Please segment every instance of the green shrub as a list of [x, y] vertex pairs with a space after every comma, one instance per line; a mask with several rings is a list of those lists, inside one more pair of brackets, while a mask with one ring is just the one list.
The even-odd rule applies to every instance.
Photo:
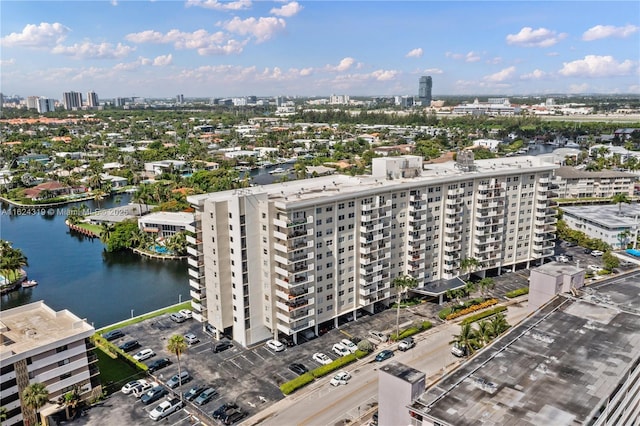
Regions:
[[524, 295], [529, 293], [529, 288], [527, 287], [523, 287], [525, 288], [520, 288], [506, 293], [505, 296], [508, 298], [514, 298], [519, 296]]
[[471, 306], [483, 303], [486, 300], [483, 298], [476, 298], [469, 300], [460, 305], [456, 305], [445, 308], [439, 311], [438, 315], [440, 319], [445, 320], [447, 316], [451, 315], [451, 314], [463, 309], [469, 308]]
[[355, 353], [340, 357], [333, 361], [329, 364], [318, 367], [310, 372], [314, 377], [318, 378], [324, 376], [349, 364], [357, 360], [357, 356]]
[[284, 383], [280, 385], [280, 389], [284, 395], [288, 395], [300, 388], [307, 385], [315, 380], [314, 376], [310, 373], [307, 372], [300, 376], [299, 376], [292, 380]]
[[421, 325], [421, 327], [423, 331], [428, 330], [433, 327], [433, 324], [429, 321], [423, 321]]
[[460, 325], [464, 325], [469, 324], [488, 317], [507, 310], [507, 307], [503, 306], [501, 306], [470, 316], [461, 321]]

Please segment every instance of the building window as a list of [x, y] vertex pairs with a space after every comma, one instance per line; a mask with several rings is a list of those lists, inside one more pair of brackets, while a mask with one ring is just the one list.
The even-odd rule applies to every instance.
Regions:
[[68, 346], [66, 345], [62, 345], [64, 346], [61, 346], [57, 348], [56, 349], [56, 353], [58, 353], [68, 350]]
[[62, 381], [67, 379], [71, 377], [73, 375], [70, 372], [68, 373], [66, 373], [60, 376], [59, 380]]

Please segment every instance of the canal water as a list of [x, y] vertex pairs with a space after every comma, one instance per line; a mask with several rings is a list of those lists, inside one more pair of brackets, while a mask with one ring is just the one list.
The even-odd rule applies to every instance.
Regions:
[[[190, 299], [186, 261], [166, 261], [146, 259], [130, 252], [107, 253], [100, 239], [91, 239], [70, 231], [64, 222], [69, 205], [28, 214], [12, 214], [10, 206], [3, 204], [0, 219], [0, 239], [10, 241], [15, 248], [19, 248], [27, 256], [29, 265], [26, 269], [29, 278], [37, 280], [39, 286], [19, 290], [1, 296], [1, 310], [37, 301], [43, 300], [55, 310], [68, 309], [79, 317], [84, 318], [96, 328], [129, 318], [132, 314], [137, 315]], [[100, 209], [117, 206], [113, 199], [100, 201]], [[87, 208], [91, 210], [98, 208], [93, 201], [84, 201]], [[121, 205], [128, 203], [130, 196], [126, 194], [121, 196]]]

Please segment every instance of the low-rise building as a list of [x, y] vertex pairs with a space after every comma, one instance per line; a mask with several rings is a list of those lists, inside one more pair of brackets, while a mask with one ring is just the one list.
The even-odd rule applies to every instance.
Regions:
[[565, 207], [562, 208], [563, 214], [563, 219], [569, 228], [585, 233], [590, 238], [596, 238], [605, 242], [615, 249], [621, 249], [626, 248], [629, 243], [636, 240], [638, 235], [640, 212], [640, 205], [636, 204], [624, 204], [620, 205], [600, 205]]
[[552, 299], [557, 295], [561, 293], [569, 293], [584, 286], [585, 270], [576, 265], [565, 263], [551, 262], [532, 269], [529, 278], [529, 288], [528, 305], [529, 311], [533, 312]]
[[579, 170], [573, 167], [565, 166], [558, 168], [555, 172], [554, 184], [557, 186], [556, 192], [559, 198], [610, 198], [617, 194], [624, 194], [628, 196], [633, 196], [634, 192], [634, 185], [638, 179], [636, 175], [629, 173], [610, 170], [594, 171]]
[[[49, 393], [49, 400], [54, 401], [71, 391], [77, 390], [81, 400], [89, 400], [102, 394], [96, 357], [93, 353], [93, 345], [89, 339], [95, 332], [93, 327], [67, 310], [56, 311], [40, 301], [3, 311], [0, 323], [0, 365], [1, 406], [7, 410], [3, 425], [36, 424], [36, 412], [25, 404], [22, 395], [25, 388], [34, 383], [43, 383]], [[43, 420], [65, 410], [64, 404], [47, 403], [40, 410], [42, 424], [51, 424]]]
[[142, 217], [138, 221], [138, 225], [141, 231], [153, 234], [154, 238], [167, 238], [172, 236], [179, 232], [183, 232], [187, 226], [194, 222], [194, 216], [192, 213], [182, 212], [155, 212]]
[[146, 172], [152, 173], [157, 176], [163, 173], [173, 171], [175, 172], [186, 173], [190, 171], [190, 168], [186, 161], [174, 160], [160, 160], [162, 161], [149, 162], [144, 164], [144, 168]]

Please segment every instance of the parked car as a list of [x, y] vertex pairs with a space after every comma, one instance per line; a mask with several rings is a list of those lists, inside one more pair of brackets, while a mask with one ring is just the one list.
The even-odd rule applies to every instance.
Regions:
[[180, 375], [176, 374], [169, 379], [166, 384], [170, 389], [173, 389], [177, 387], [181, 384], [185, 384], [191, 380], [191, 377], [188, 371], [181, 371]]
[[149, 390], [147, 393], [142, 395], [140, 399], [144, 405], [148, 405], [158, 400], [169, 393], [163, 386], [159, 385]]
[[229, 414], [234, 411], [238, 411], [238, 406], [234, 403], [226, 403], [224, 404], [214, 411], [212, 415], [213, 419], [220, 419], [227, 416]]
[[157, 421], [165, 417], [166, 417], [182, 408], [184, 404], [179, 398], [172, 398], [164, 401], [154, 408], [149, 414], [149, 416], [152, 420]]
[[183, 309], [179, 311], [180, 314], [186, 318], [184, 319], [191, 319], [193, 316], [192, 311], [188, 309]]
[[237, 409], [234, 409], [222, 419], [223, 424], [226, 425], [232, 425], [243, 419], [245, 417], [246, 413]]
[[351, 353], [346, 347], [339, 343], [337, 343], [333, 345], [332, 350], [334, 353], [340, 357], [347, 355]]
[[196, 344], [200, 342], [199, 338], [194, 334], [193, 333], [189, 333], [184, 336], [185, 340], [186, 343], [190, 345]]
[[601, 267], [596, 265], [590, 264], [592, 265], [588, 265], [588, 268], [589, 270], [594, 272], [597, 273], [603, 270], [605, 270]]
[[218, 353], [226, 350], [233, 347], [233, 343], [229, 341], [220, 341], [213, 346], [212, 350], [214, 353]]
[[111, 341], [120, 338], [124, 337], [124, 333], [121, 330], [117, 329], [102, 334], [102, 337], [106, 339], [107, 341]]
[[167, 358], [160, 358], [146, 364], [148, 368], [148, 373], [152, 373], [163, 368], [172, 364], [172, 362]]
[[398, 348], [401, 351], [406, 351], [416, 346], [415, 340], [411, 337], [408, 337], [404, 339], [399, 343]]
[[210, 387], [209, 387], [203, 391], [194, 401], [195, 404], [200, 406], [205, 404], [212, 400], [218, 393], [214, 388]]
[[169, 316], [171, 320], [177, 323], [181, 323], [185, 321], [186, 319], [186, 317], [180, 313], [178, 312], [177, 312], [170, 314], [170, 316]]
[[329, 357], [322, 353], [314, 353], [313, 357], [312, 357], [314, 361], [324, 365], [330, 364], [332, 361]]
[[562, 263], [567, 263], [569, 260], [567, 256], [562, 255], [558, 255], [557, 257], [556, 255], [556, 261]]
[[133, 356], [133, 358], [137, 361], [143, 361], [148, 359], [156, 355], [154, 351], [149, 348], [147, 348], [140, 351]]
[[464, 346], [459, 345], [458, 343], [454, 343], [452, 347], [451, 348], [451, 352], [454, 356], [459, 357], [463, 357], [467, 355], [467, 348]]
[[341, 344], [347, 348], [350, 352], [351, 353], [355, 353], [357, 350], [357, 345], [355, 344], [350, 340], [346, 339], [342, 339], [340, 342]]
[[347, 372], [342, 371], [334, 375], [330, 382], [331, 385], [333, 386], [346, 385], [351, 376], [348, 372]]
[[601, 256], [605, 253], [604, 252], [599, 250], [593, 250], [590, 254], [593, 256], [597, 256], [595, 257]]
[[136, 398], [139, 398], [147, 392], [154, 387], [159, 385], [158, 383], [154, 382], [149, 382], [145, 380], [140, 380], [141, 384], [140, 386], [135, 388], [132, 393]]
[[375, 360], [377, 362], [381, 362], [394, 356], [394, 352], [391, 350], [384, 350], [382, 351], [376, 355]]
[[136, 340], [130, 340], [120, 345], [119, 348], [125, 352], [127, 352], [131, 351], [140, 347], [140, 343]]
[[285, 348], [284, 344], [276, 340], [271, 340], [267, 341], [266, 346], [270, 349], [274, 350], [275, 352], [279, 352], [285, 350]]
[[382, 343], [386, 342], [388, 340], [388, 336], [385, 334], [381, 332], [373, 330], [375, 331], [369, 331], [369, 336]]
[[589, 254], [593, 251], [591, 249], [587, 248], [586, 247], [583, 251], [583, 253], [588, 254]]
[[307, 372], [308, 372], [308, 370], [303, 364], [299, 363], [291, 363], [288, 368], [293, 372], [299, 375], [301, 375]]
[[207, 390], [207, 386], [201, 385], [195, 385], [190, 389], [183, 394], [185, 400], [190, 401], [196, 399], [206, 388]]
[[122, 386], [121, 391], [122, 393], [127, 395], [132, 393], [135, 389], [141, 387], [142, 384], [140, 380], [145, 381], [143, 379], [131, 381]]

